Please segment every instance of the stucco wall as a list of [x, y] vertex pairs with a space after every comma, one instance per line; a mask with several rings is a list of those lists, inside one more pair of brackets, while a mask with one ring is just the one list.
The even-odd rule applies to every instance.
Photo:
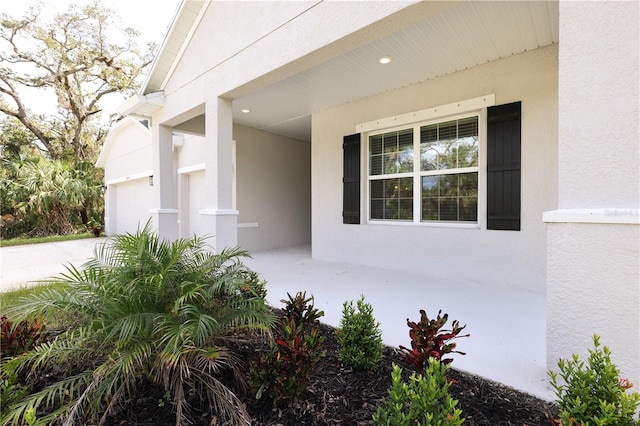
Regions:
[[[486, 285], [501, 285], [543, 293], [545, 289], [545, 227], [541, 220], [543, 211], [555, 208], [557, 192], [557, 46], [552, 45], [392, 92], [383, 94], [313, 114], [312, 128], [313, 256], [318, 259], [349, 262], [440, 276], [453, 277]], [[522, 100], [522, 231], [489, 231], [485, 229], [467, 229], [426, 226], [396, 226], [385, 224], [342, 225], [342, 137], [354, 133], [356, 124], [476, 97], [495, 93], [497, 105]], [[481, 228], [486, 220], [486, 212], [479, 212]], [[362, 191], [367, 180], [363, 174]]]
[[237, 207], [239, 214], [238, 244], [245, 249], [258, 250], [297, 246], [310, 243], [311, 216], [310, 207], [311, 203], [310, 174], [311, 149], [310, 144], [243, 126], [234, 125], [237, 155]]
[[560, 187], [559, 208], [605, 207], [610, 206], [637, 208], [640, 204], [640, 106], [638, 100], [640, 91], [639, 66], [639, 55], [638, 2], [561, 2], [560, 12], [570, 13], [571, 19], [562, 20], [561, 33], [562, 42], [560, 84], [563, 88], [559, 94], [561, 125], [559, 131], [560, 143]]
[[592, 334], [599, 334], [603, 345], [609, 346], [623, 377], [628, 377], [637, 387], [640, 383], [640, 82], [638, 78], [640, 58], [640, 4], [636, 2], [580, 2], [562, 1], [560, 5], [559, 112], [559, 210], [544, 215], [548, 222], [547, 359], [550, 368], [556, 368], [557, 358], [566, 358], [577, 352], [584, 357], [592, 346]]
[[178, 154], [177, 159], [178, 160], [177, 165], [178, 168], [190, 167], [196, 165], [200, 165], [204, 163], [203, 156], [205, 145], [205, 140], [203, 136], [184, 135], [183, 142], [183, 146], [177, 150]]

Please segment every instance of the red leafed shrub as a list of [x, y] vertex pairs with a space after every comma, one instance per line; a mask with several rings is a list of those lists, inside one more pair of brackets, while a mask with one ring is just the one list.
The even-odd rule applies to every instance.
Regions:
[[249, 382], [258, 400], [264, 395], [270, 397], [275, 407], [282, 400], [299, 400], [306, 389], [308, 380], [323, 355], [322, 348], [325, 338], [319, 334], [318, 319], [323, 316], [324, 312], [314, 308], [313, 297], [307, 298], [306, 293], [298, 292], [295, 297], [289, 295], [289, 300], [282, 300], [285, 305], [283, 310], [284, 314], [280, 321], [277, 332], [282, 336], [275, 339], [271, 346], [271, 350], [250, 363]]
[[452, 340], [461, 337], [468, 337], [470, 334], [460, 335], [460, 333], [466, 326], [461, 326], [457, 320], [453, 321], [452, 326], [450, 330], [443, 329], [448, 320], [448, 314], [441, 315], [441, 309], [435, 319], [429, 319], [425, 311], [420, 309], [421, 317], [419, 322], [414, 322], [407, 319], [407, 325], [410, 327], [411, 349], [401, 346], [399, 347], [405, 362], [415, 368], [419, 373], [423, 373], [431, 357], [444, 364], [448, 364], [452, 362], [453, 358], [444, 358], [445, 354], [456, 353], [464, 355], [465, 353], [455, 350], [457, 344]]
[[0, 319], [0, 353], [3, 357], [12, 357], [23, 353], [33, 348], [39, 344], [45, 341], [47, 337], [44, 325], [42, 321], [35, 319], [31, 322], [23, 321], [16, 325], [9, 321], [5, 314]]

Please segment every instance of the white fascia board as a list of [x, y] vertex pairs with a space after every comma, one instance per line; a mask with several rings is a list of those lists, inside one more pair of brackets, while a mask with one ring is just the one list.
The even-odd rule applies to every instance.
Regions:
[[209, 5], [210, 1], [207, 1], [204, 5], [200, 10], [195, 20], [192, 24], [190, 30], [182, 44], [181, 48], [173, 60], [171, 66], [161, 84], [160, 89], [164, 89], [168, 81], [171, 77], [182, 57], [193, 36]]
[[[150, 117], [150, 113], [162, 107], [164, 103], [164, 95], [163, 90], [145, 95], [134, 95], [115, 109], [121, 116], [138, 115], [144, 117]], [[148, 111], [143, 111], [144, 108]]]
[[362, 133], [411, 124], [428, 120], [467, 112], [495, 105], [495, 94], [489, 94], [487, 95], [435, 107], [371, 121], [356, 125], [356, 133]]

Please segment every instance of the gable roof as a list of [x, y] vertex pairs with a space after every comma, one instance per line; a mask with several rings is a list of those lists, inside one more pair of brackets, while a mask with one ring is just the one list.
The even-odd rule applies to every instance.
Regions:
[[179, 61], [202, 16], [206, 10], [210, 2], [209, 0], [182, 0], [178, 7], [161, 45], [159, 52], [154, 59], [149, 72], [142, 86], [141, 94], [151, 93], [163, 90], [166, 81]]

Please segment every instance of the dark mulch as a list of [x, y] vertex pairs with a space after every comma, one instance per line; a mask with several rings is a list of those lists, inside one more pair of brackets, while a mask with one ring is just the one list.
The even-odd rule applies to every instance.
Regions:
[[[361, 371], [344, 368], [337, 359], [337, 341], [333, 327], [322, 325], [321, 332], [326, 338], [324, 348], [326, 355], [320, 363], [315, 374], [311, 377], [303, 402], [290, 404], [274, 409], [269, 401], [258, 401], [249, 394], [235, 389], [236, 394], [242, 397], [253, 420], [251, 425], [258, 426], [276, 425], [289, 426], [314, 425], [348, 425], [359, 426], [372, 424], [372, 415], [385, 397], [391, 382], [392, 363], [406, 367], [396, 349], [385, 347], [383, 360], [377, 371]], [[529, 395], [479, 377], [460, 372], [452, 368], [449, 376], [456, 381], [450, 388], [451, 395], [458, 400], [467, 426], [531, 426], [550, 425], [546, 414], [555, 410], [552, 404]], [[175, 422], [170, 405], [163, 397], [163, 391], [150, 389], [134, 403], [135, 409], [122, 413], [113, 421], [112, 425], [171, 425]], [[251, 344], [244, 344], [236, 348], [240, 356], [247, 361], [254, 358], [258, 352], [266, 347], [266, 342], [257, 340]], [[211, 421], [211, 413], [194, 403], [191, 421], [196, 425], [209, 425], [222, 424]]]

